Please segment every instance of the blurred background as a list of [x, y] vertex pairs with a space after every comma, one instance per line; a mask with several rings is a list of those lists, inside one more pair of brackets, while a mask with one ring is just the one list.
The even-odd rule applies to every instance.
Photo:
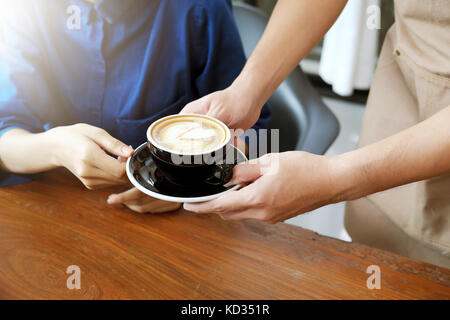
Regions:
[[[393, 0], [350, 0], [339, 19], [325, 37], [301, 63], [300, 67], [314, 88], [319, 94], [322, 101], [336, 117], [339, 124], [339, 133], [326, 151], [325, 155], [337, 155], [353, 150], [357, 144], [369, 88], [383, 40], [389, 28], [394, 22]], [[324, 235], [347, 241], [352, 241], [344, 227], [344, 202], [327, 206], [291, 219], [285, 222], [312, 230]], [[241, 0], [234, 3], [246, 4], [257, 8], [269, 16], [276, 4], [276, 0]], [[367, 25], [367, 20], [371, 14], [378, 14], [379, 22], [378, 28], [370, 29]], [[301, 88], [298, 95], [305, 94]], [[245, 34], [241, 34], [245, 43]], [[245, 33], [245, 29], [240, 32]]]

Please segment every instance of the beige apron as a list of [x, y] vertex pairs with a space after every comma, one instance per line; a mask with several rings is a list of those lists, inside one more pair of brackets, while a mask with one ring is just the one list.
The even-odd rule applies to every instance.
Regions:
[[[363, 122], [359, 146], [363, 146], [380, 140], [414, 125], [450, 105], [450, 0], [396, 0], [395, 5], [396, 23], [388, 32], [373, 81]], [[347, 230], [354, 241], [364, 243], [414, 258], [450, 268], [450, 174], [410, 184], [374, 194], [347, 204], [345, 221]]]

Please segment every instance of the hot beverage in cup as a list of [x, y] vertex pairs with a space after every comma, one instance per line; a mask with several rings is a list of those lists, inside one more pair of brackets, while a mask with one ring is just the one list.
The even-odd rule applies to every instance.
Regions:
[[173, 183], [184, 186], [195, 185], [201, 183], [205, 184], [218, 185], [228, 182], [231, 178], [234, 164], [227, 155], [228, 146], [231, 140], [231, 134], [229, 129], [223, 122], [208, 116], [192, 114], [188, 115], [174, 115], [162, 118], [156, 121], [147, 129], [147, 144], [154, 162], [168, 180]]
[[204, 153], [215, 150], [225, 142], [227, 138], [227, 129], [221, 124], [211, 119], [199, 116], [176, 116], [163, 121], [159, 121], [152, 129], [150, 133], [152, 138], [160, 145], [175, 153], [186, 154], [193, 154]]

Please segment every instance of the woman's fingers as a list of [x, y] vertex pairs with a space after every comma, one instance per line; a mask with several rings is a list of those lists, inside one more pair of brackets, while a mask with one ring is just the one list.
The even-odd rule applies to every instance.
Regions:
[[107, 180], [92, 178], [80, 178], [81, 182], [85, 185], [85, 187], [91, 190], [93, 190], [115, 186], [123, 183], [116, 183], [109, 181], [111, 180]]
[[113, 137], [105, 130], [92, 126], [88, 126], [85, 131], [85, 134], [101, 147], [103, 149], [114, 155], [118, 156], [122, 156], [127, 158], [131, 156], [134, 151], [132, 147], [125, 144], [119, 140]]
[[116, 185], [122, 185], [128, 182], [125, 177], [120, 178], [113, 176], [106, 172], [89, 164], [85, 163], [75, 168], [67, 168], [89, 189], [96, 189]]
[[128, 158], [121, 156], [120, 156], [116, 159], [121, 163], [126, 163], [128, 159]]
[[122, 204], [126, 206], [135, 212], [144, 213], [150, 212], [154, 213], [158, 213], [172, 211], [176, 210], [181, 207], [181, 203], [177, 203], [169, 202], [153, 198], [143, 193], [136, 188], [132, 188], [128, 190], [119, 194], [113, 194], [109, 196], [108, 201], [107, 199], [108, 204]]
[[147, 196], [140, 191], [136, 188], [132, 188], [124, 192], [118, 194], [114, 194], [110, 195], [107, 201], [110, 204], [117, 204], [126, 203], [137, 204], [136, 202], [143, 198], [145, 196], [151, 199], [154, 199], [148, 196]]
[[173, 211], [178, 210], [181, 206], [183, 204], [179, 203], [167, 202], [166, 201], [158, 200], [159, 201], [154, 201], [150, 203], [142, 205], [131, 205], [125, 204], [128, 208], [136, 212], [141, 213], [161, 213]]
[[88, 161], [92, 165], [103, 171], [113, 177], [122, 179], [125, 175], [125, 168], [126, 164], [111, 156], [109, 156], [106, 152], [96, 145], [96, 146], [91, 148], [91, 154]]
[[128, 182], [128, 180], [126, 176], [119, 178], [112, 175], [111, 174], [96, 167], [90, 167], [88, 171], [84, 176], [84, 178], [89, 179], [101, 180], [110, 185], [117, 185], [124, 184]]
[[[122, 178], [125, 173], [125, 164], [123, 160], [131, 156], [134, 151], [132, 147], [127, 145], [108, 134], [105, 130], [88, 125], [84, 125], [82, 128], [84, 133], [90, 140], [89, 146], [86, 146], [84, 158], [89, 163], [117, 178]], [[104, 152], [106, 151], [119, 157], [119, 159], [113, 157]]]

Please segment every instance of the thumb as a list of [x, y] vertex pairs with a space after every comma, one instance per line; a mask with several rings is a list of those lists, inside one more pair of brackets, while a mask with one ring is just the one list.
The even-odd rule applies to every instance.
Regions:
[[233, 185], [246, 183], [255, 181], [257, 179], [262, 176], [260, 164], [253, 161], [248, 161], [239, 164], [234, 167], [233, 172], [233, 176], [229, 183], [225, 186], [229, 186]]
[[121, 163], [126, 163], [128, 158], [126, 157], [120, 156], [119, 155], [117, 160]]
[[205, 101], [206, 99], [205, 98], [201, 98], [201, 99], [196, 100], [189, 103], [181, 110], [180, 114], [187, 114], [191, 113], [196, 114], [207, 114], [209, 110], [209, 104]]
[[103, 130], [99, 131], [95, 135], [91, 137], [99, 146], [108, 152], [114, 155], [127, 158], [131, 156], [134, 151], [132, 147], [125, 144], [119, 140], [113, 137]]

